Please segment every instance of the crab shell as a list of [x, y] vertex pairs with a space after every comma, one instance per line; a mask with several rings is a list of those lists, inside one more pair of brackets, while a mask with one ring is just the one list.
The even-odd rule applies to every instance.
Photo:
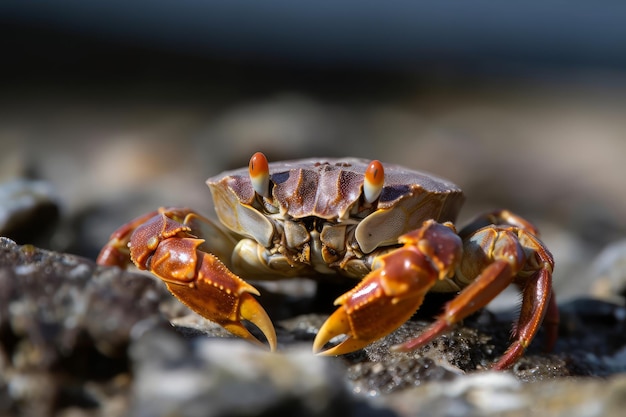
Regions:
[[[354, 158], [316, 158], [274, 163], [269, 164], [270, 173], [271, 197], [264, 199], [254, 192], [247, 168], [224, 172], [207, 180], [214, 202], [217, 215], [222, 224], [239, 237], [248, 237], [267, 249], [281, 241], [290, 249], [296, 248], [312, 239], [311, 226], [307, 228], [305, 219], [311, 219], [321, 231], [319, 237], [323, 243], [342, 255], [349, 251], [360, 256], [371, 253], [379, 248], [398, 244], [398, 236], [420, 227], [425, 220], [432, 219], [440, 222], [454, 221], [464, 200], [461, 189], [453, 183], [429, 174], [390, 164], [384, 164], [385, 183], [378, 200], [368, 205], [362, 197], [365, 171], [370, 161]], [[361, 275], [353, 273], [339, 270], [349, 275]]]

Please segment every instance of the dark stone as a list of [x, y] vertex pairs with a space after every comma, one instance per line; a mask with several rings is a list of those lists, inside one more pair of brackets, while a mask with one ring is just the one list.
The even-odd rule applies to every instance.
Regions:
[[91, 261], [74, 256], [45, 251], [31, 246], [18, 246], [6, 238], [0, 238], [0, 359], [0, 367], [3, 375], [11, 376], [0, 385], [2, 411], [38, 415], [50, 415], [61, 408], [76, 407], [88, 409], [105, 407], [106, 399], [89, 390], [106, 390], [116, 383], [121, 386], [113, 389], [113, 396], [127, 396], [130, 369], [126, 351], [131, 339], [131, 333], [141, 328], [143, 322], [165, 322], [158, 312], [159, 301], [168, 294], [151, 278], [122, 271], [116, 268], [99, 268]]
[[47, 182], [24, 179], [16, 179], [0, 184], [0, 236], [8, 237], [22, 244], [28, 243], [42, 245], [49, 247], [51, 237], [60, 218], [60, 211], [55, 193]]

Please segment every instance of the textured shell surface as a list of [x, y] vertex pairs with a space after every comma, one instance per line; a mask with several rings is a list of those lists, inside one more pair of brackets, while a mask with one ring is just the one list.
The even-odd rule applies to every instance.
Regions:
[[[273, 185], [272, 196], [281, 208], [282, 212], [293, 218], [301, 218], [311, 216], [327, 219], [343, 218], [352, 205], [359, 199], [362, 191], [365, 171], [371, 161], [357, 158], [312, 158], [269, 163], [271, 181]], [[379, 209], [389, 209], [403, 199], [418, 195], [422, 196], [435, 195], [452, 197], [450, 203], [459, 206], [463, 198], [461, 189], [451, 182], [428, 173], [412, 170], [401, 166], [384, 163], [385, 175], [384, 187], [377, 203]], [[224, 172], [208, 179], [207, 183], [213, 192], [214, 188], [229, 189], [234, 197], [244, 204], [251, 204], [255, 197], [247, 167]], [[451, 212], [456, 215], [457, 207], [450, 207]]]

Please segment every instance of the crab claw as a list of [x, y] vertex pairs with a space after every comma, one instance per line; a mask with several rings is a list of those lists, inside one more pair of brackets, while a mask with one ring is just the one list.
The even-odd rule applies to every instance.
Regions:
[[[382, 257], [380, 261], [382, 266], [368, 274], [355, 288], [338, 298], [334, 303], [340, 306], [321, 327], [313, 343], [313, 352], [325, 355], [340, 355], [357, 350], [390, 333], [410, 318], [422, 303], [426, 292], [434, 285], [438, 275], [422, 254], [413, 247], [399, 249]], [[347, 336], [345, 340], [332, 348], [322, 351], [325, 344], [335, 337], [343, 334]]]
[[[219, 324], [233, 334], [258, 345], [265, 346], [265, 344], [252, 335], [242, 323], [242, 319], [248, 321], [257, 327], [263, 333], [272, 351], [276, 351], [276, 335], [272, 322], [263, 308], [252, 295], [260, 295], [258, 290], [233, 273], [214, 255], [204, 252], [192, 250], [203, 243], [202, 239], [186, 238], [161, 242], [151, 261], [151, 271], [164, 281], [172, 294], [194, 311], [204, 317]], [[198, 255], [197, 262], [189, 262], [189, 254]], [[175, 261], [176, 254], [182, 255], [180, 264]], [[183, 270], [177, 270], [178, 265]], [[196, 268], [192, 269], [193, 264]]]
[[[247, 328], [242, 324], [242, 320], [247, 320], [259, 328], [267, 340], [271, 351], [276, 351], [276, 337], [275, 330], [269, 317], [261, 305], [250, 294], [260, 295], [257, 289], [244, 281], [232, 272], [214, 255], [204, 252], [192, 250], [204, 242], [200, 239], [186, 238], [185, 239], [171, 240], [162, 242], [155, 254], [151, 263], [152, 272], [166, 282], [168, 288], [178, 299], [200, 315], [223, 326], [227, 330], [235, 335], [261, 346], [266, 346], [249, 332]], [[174, 253], [180, 253], [185, 258], [190, 254], [199, 254], [197, 262], [190, 262], [184, 258], [180, 264], [183, 269], [182, 273], [176, 273], [176, 268], [172, 258]], [[163, 260], [168, 274], [160, 274], [159, 264]], [[180, 251], [181, 246], [190, 249]], [[195, 270], [190, 269], [196, 264]]]
[[187, 233], [189, 228], [163, 215], [159, 215], [136, 230], [131, 238], [130, 246], [132, 259], [140, 269], [147, 269], [164, 281], [171, 293], [191, 309], [207, 319], [219, 324], [235, 335], [262, 346], [267, 346], [251, 334], [242, 323], [244, 319], [256, 326], [264, 334], [271, 351], [276, 350], [276, 333], [271, 321], [263, 308], [252, 295], [259, 295], [258, 290], [230, 271], [216, 256], [198, 249], [205, 241], [192, 237]]
[[154, 217], [159, 213], [157, 211], [153, 211], [135, 219], [129, 222], [118, 229], [110, 236], [109, 241], [102, 249], [99, 254], [96, 262], [100, 265], [117, 266], [124, 269], [130, 262], [129, 250], [128, 245], [131, 236], [135, 229]]
[[[239, 309], [238, 314], [233, 314], [236, 319], [220, 323], [224, 328], [233, 334], [262, 347], [266, 347], [266, 345], [255, 337], [250, 332], [241, 322], [241, 320], [246, 320], [255, 325], [262, 332], [270, 346], [271, 351], [276, 351], [276, 337], [275, 330], [269, 317], [261, 305], [248, 293], [245, 292], [240, 295], [239, 302]], [[259, 295], [257, 290], [254, 294]]]
[[[426, 222], [420, 229], [400, 237], [400, 241], [406, 245], [377, 258], [374, 263], [375, 269], [366, 276], [357, 286], [337, 299], [334, 304], [341, 305], [327, 320], [320, 329], [313, 344], [313, 352], [325, 355], [340, 355], [357, 350], [390, 333], [410, 318], [421, 305], [425, 295], [438, 280], [450, 274], [460, 255], [461, 241], [450, 227], [434, 222]], [[322, 351], [327, 342], [340, 335], [347, 336], [342, 342], [326, 350]]]

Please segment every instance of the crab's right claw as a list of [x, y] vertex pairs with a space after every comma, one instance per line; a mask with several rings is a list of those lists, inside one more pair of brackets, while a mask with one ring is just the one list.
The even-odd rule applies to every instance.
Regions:
[[130, 257], [128, 245], [132, 234], [136, 228], [140, 226], [153, 217], [157, 216], [158, 212], [153, 211], [135, 219], [118, 228], [110, 237], [108, 242], [102, 249], [99, 254], [96, 262], [100, 265], [115, 266], [122, 268], [127, 267], [130, 263]]
[[[259, 295], [258, 290], [244, 281], [224, 266], [218, 258], [211, 254], [200, 251], [190, 250], [201, 244], [202, 240], [190, 238], [162, 242], [160, 246], [164, 246], [164, 258], [159, 257], [159, 251], [155, 252], [151, 265], [151, 271], [165, 282], [172, 294], [194, 311], [207, 319], [217, 323], [233, 334], [265, 348], [266, 345], [251, 334], [249, 330], [241, 323], [245, 320], [253, 324], [262, 332], [266, 339], [271, 351], [275, 351], [277, 342], [274, 327], [266, 312], [252, 295]], [[199, 255], [195, 272], [190, 269], [194, 262], [177, 264], [183, 269], [176, 269], [171, 256], [172, 250], [167, 248], [169, 242], [177, 246], [190, 245], [189, 249], [181, 252], [186, 254], [195, 253]], [[167, 274], [162, 273], [161, 263], [164, 264]]]
[[276, 350], [277, 341], [274, 327], [269, 317], [261, 305], [247, 292], [240, 294], [238, 313], [233, 315], [234, 320], [230, 320], [220, 323], [224, 328], [233, 334], [265, 348], [265, 344], [259, 340], [242, 324], [241, 320], [245, 320], [255, 325], [263, 333], [272, 352]]
[[205, 240], [192, 237], [189, 233], [190, 228], [170, 218], [164, 213], [160, 213], [136, 229], [130, 240], [130, 255], [133, 261], [139, 268], [148, 270], [165, 282], [172, 294], [191, 309], [205, 318], [219, 324], [235, 335], [262, 346], [267, 346], [251, 334], [242, 323], [243, 319], [255, 325], [263, 334], [273, 352], [276, 348], [276, 336], [274, 326], [263, 308], [252, 295], [259, 295], [258, 290], [233, 273], [214, 255], [199, 249]]
[[[263, 308], [252, 295], [260, 295], [258, 290], [233, 273], [214, 255], [195, 249], [204, 242], [200, 239], [184, 238], [163, 241], [155, 253], [151, 262], [151, 271], [165, 282], [172, 294], [194, 311], [204, 317], [219, 324], [233, 334], [263, 347], [267, 346], [251, 334], [249, 330], [242, 324], [243, 320], [249, 321], [264, 334], [271, 351], [275, 351], [277, 342], [274, 326]], [[196, 262], [188, 262], [191, 254], [199, 256]], [[178, 263], [174, 253], [183, 255]]]

